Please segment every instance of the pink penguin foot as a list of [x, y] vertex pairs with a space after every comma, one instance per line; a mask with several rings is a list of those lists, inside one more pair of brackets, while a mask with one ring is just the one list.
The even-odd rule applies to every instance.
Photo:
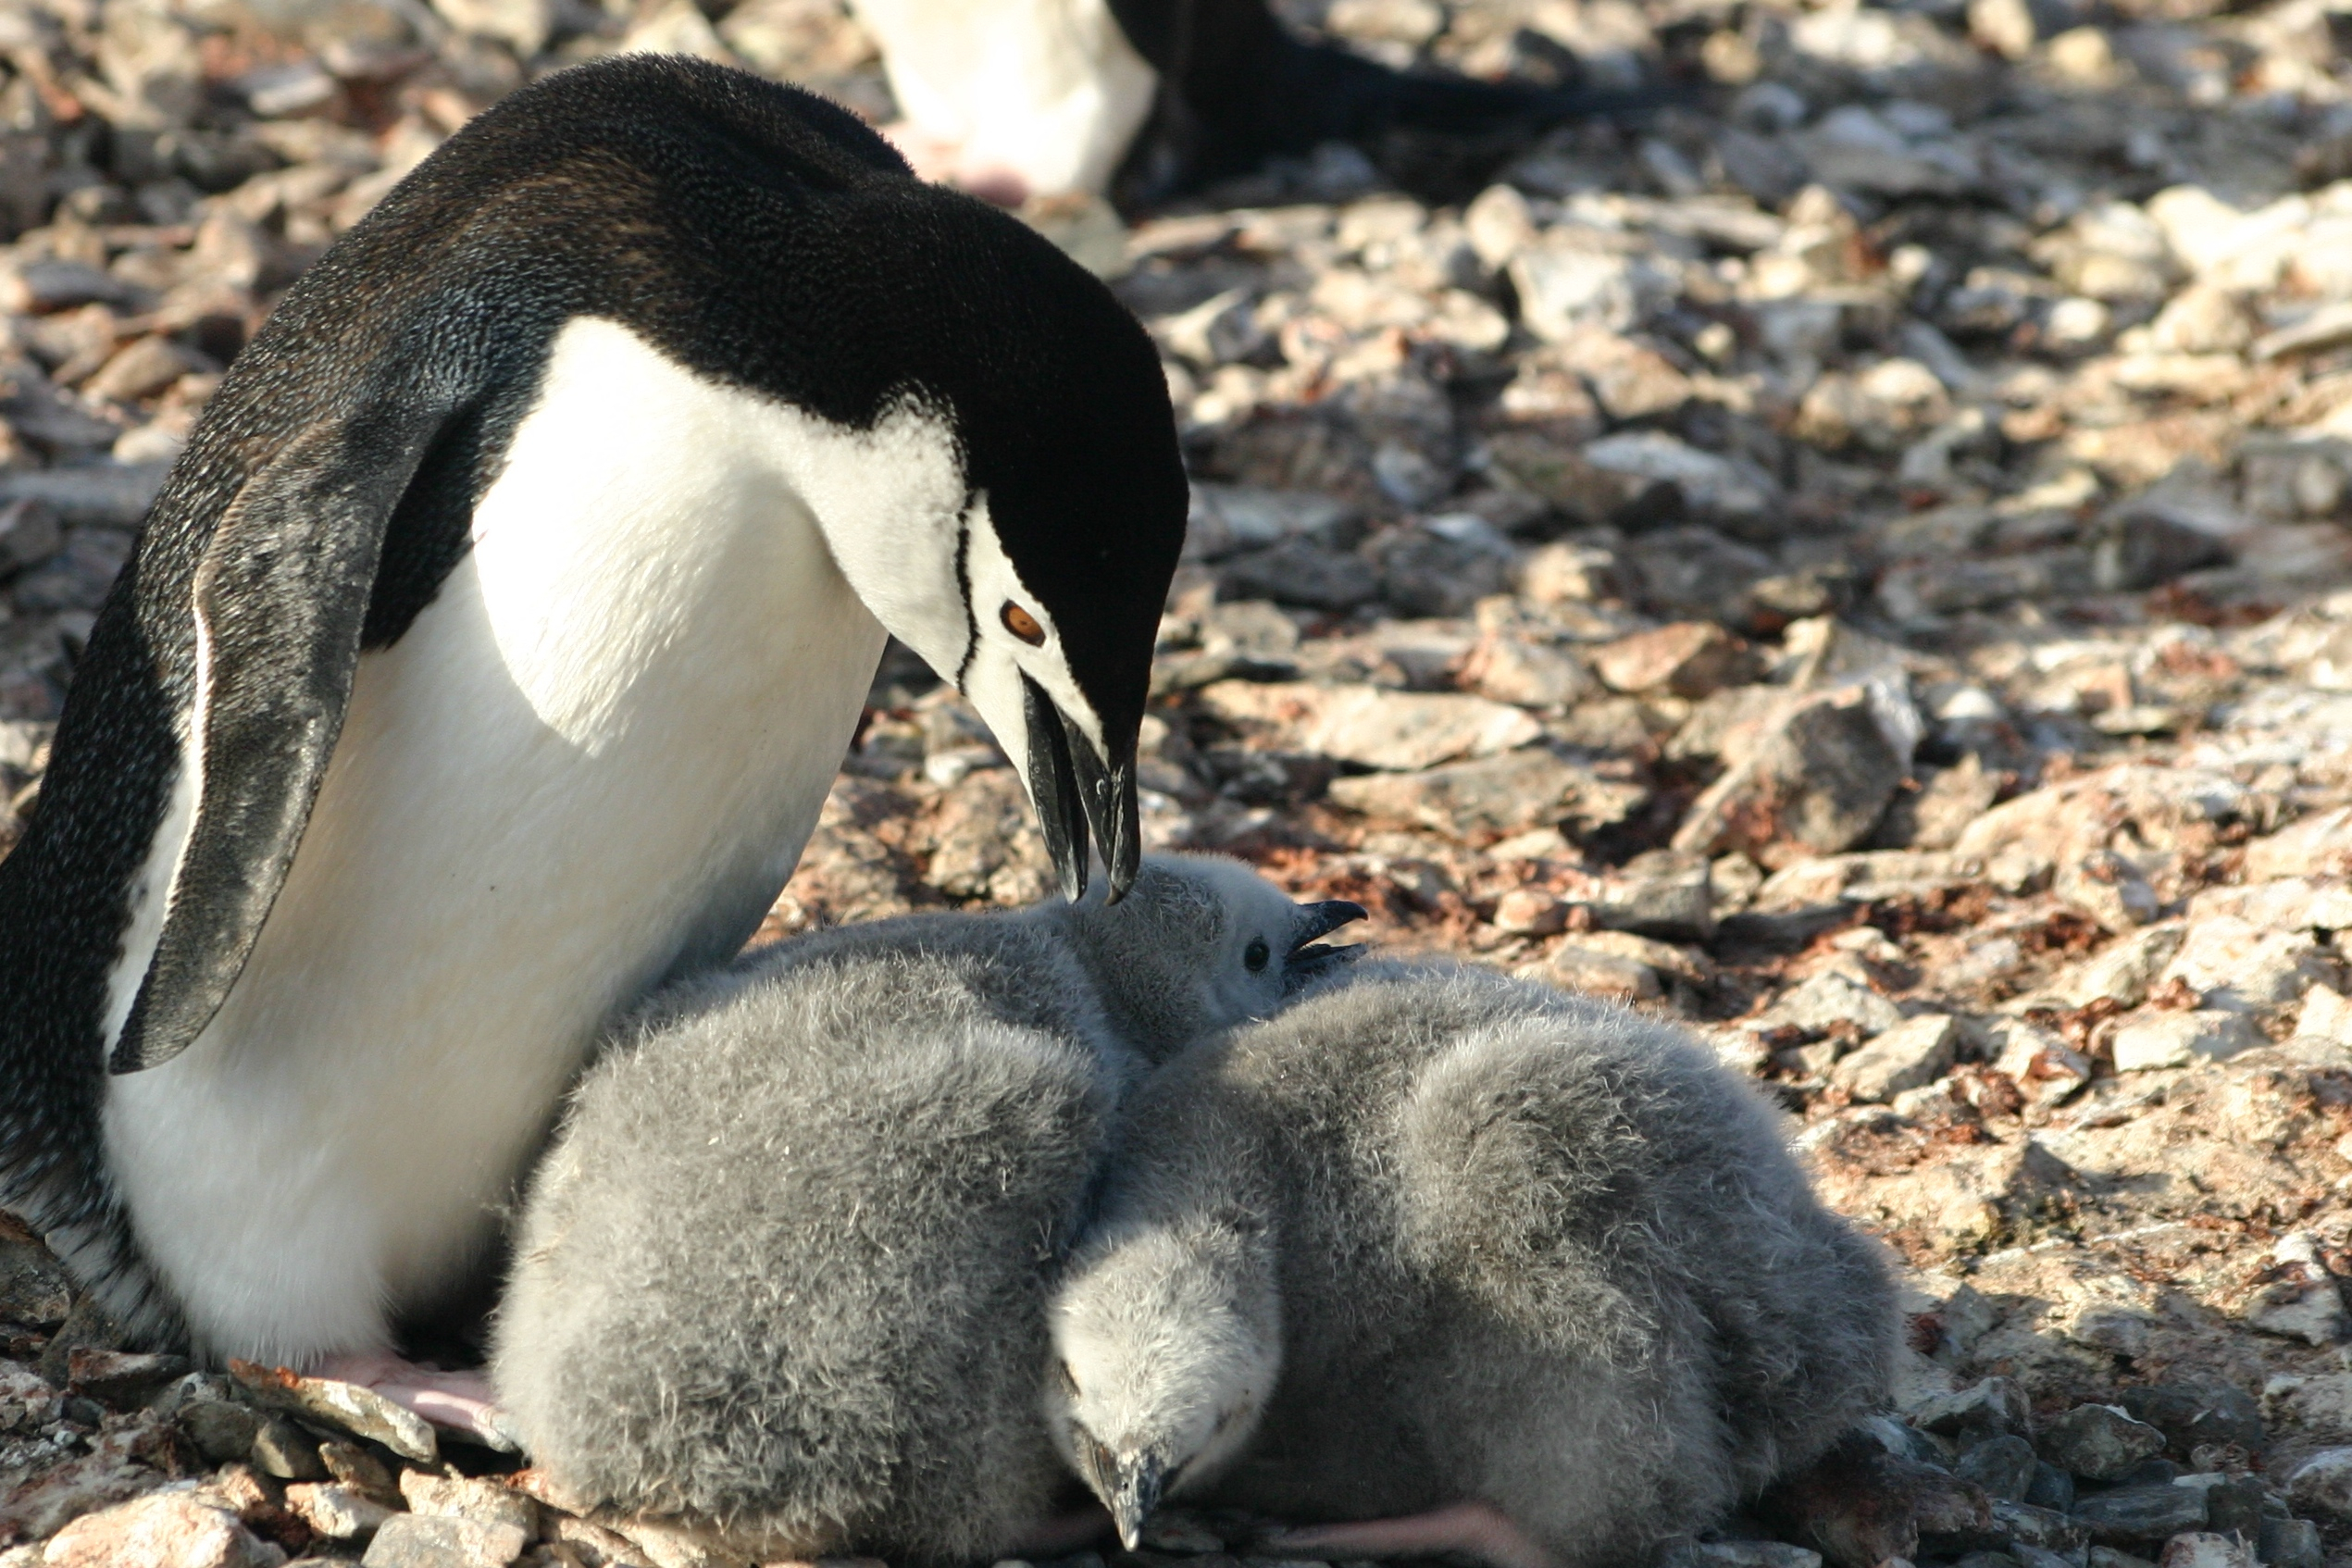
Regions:
[[363, 1386], [417, 1414], [435, 1427], [501, 1451], [518, 1451], [518, 1445], [495, 1402], [487, 1376], [482, 1371], [445, 1371], [412, 1363], [386, 1351], [334, 1355], [314, 1369], [310, 1375]]
[[981, 199], [1007, 208], [1020, 208], [1030, 193], [1027, 180], [1013, 170], [972, 159], [964, 143], [921, 129], [902, 119], [877, 128], [906, 159], [918, 177], [928, 181], [950, 184]]
[[1498, 1568], [1559, 1568], [1558, 1560], [1498, 1509], [1475, 1500], [1403, 1517], [1271, 1531], [1253, 1541], [1253, 1549], [1269, 1556], [1315, 1558], [1325, 1560], [1456, 1554], [1478, 1559]]

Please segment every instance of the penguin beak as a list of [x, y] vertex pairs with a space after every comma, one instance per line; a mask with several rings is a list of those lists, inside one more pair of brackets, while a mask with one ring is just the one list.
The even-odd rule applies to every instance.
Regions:
[[1065, 899], [1076, 902], [1088, 886], [1089, 838], [1099, 848], [1109, 876], [1108, 902], [1117, 902], [1131, 887], [1139, 868], [1140, 848], [1138, 796], [1132, 751], [1106, 763], [1082, 730], [1065, 716], [1035, 680], [1024, 674], [1022, 681], [1027, 745], [1028, 785]]
[[1122, 1545], [1130, 1552], [1139, 1549], [1142, 1529], [1162, 1496], [1164, 1466], [1157, 1455], [1147, 1453], [1133, 1459], [1114, 1459], [1109, 1505]]
[[1290, 952], [1285, 956], [1285, 979], [1292, 989], [1363, 953], [1363, 945], [1337, 948], [1312, 945], [1321, 938], [1348, 924], [1367, 917], [1363, 906], [1349, 901], [1328, 901], [1298, 906], [1303, 924]]

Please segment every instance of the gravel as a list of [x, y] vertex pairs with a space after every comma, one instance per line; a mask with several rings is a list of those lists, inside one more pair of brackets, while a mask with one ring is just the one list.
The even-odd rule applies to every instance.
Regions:
[[[1148, 841], [1240, 854], [1305, 895], [1363, 902], [1370, 936], [1607, 994], [1691, 1025], [1791, 1113], [1825, 1199], [1883, 1238], [1902, 1262], [1908, 1328], [1896, 1413], [1910, 1471], [1858, 1464], [1765, 1533], [1693, 1548], [1710, 1564], [1915, 1561], [2220, 1567], [2249, 1525], [2261, 1562], [2308, 1568], [2352, 1542], [2352, 1409], [2340, 1279], [2352, 1259], [2352, 69], [2332, 14], [2303, 0], [2031, 0], [1813, 8], [1787, 0], [1301, 4], [1294, 12], [1401, 62], [1694, 85], [1688, 100], [1637, 127], [1581, 126], [1458, 156], [1400, 138], [1286, 163], [1146, 215], [1034, 215], [1107, 273], [1161, 344], [1196, 493], [1139, 763]], [[871, 46], [831, 0], [388, 0], [261, 7], [182, 0], [32, 0], [0, 16], [0, 853], [36, 810], [47, 739], [89, 625], [217, 377], [301, 269], [457, 124], [545, 69], [634, 44], [728, 57], [888, 113]], [[0, 1225], [0, 1551], [85, 1526], [99, 1550], [170, 1519], [224, 1562], [323, 1550], [385, 1562], [628, 1561], [612, 1532], [478, 1476], [466, 1508], [417, 1500], [503, 1461], [421, 1436], [355, 1394], [125, 1361], [32, 1237]], [[1051, 873], [1013, 775], [969, 711], [897, 649], [801, 869], [762, 931], [1040, 897]]]

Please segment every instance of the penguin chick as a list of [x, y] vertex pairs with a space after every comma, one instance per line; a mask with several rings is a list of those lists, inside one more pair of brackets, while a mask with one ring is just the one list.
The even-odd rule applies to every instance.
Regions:
[[1260, 1549], [1325, 1559], [1464, 1552], [1508, 1568], [1589, 1568], [1640, 1562], [1666, 1536], [1694, 1530], [1822, 1450], [1886, 1388], [1896, 1320], [1889, 1280], [1873, 1247], [1819, 1205], [1760, 1098], [1679, 1032], [1617, 1008], [1473, 971], [1382, 964], [1169, 1064], [1132, 1096], [1098, 1218], [1075, 1252], [1053, 1302], [1046, 1410], [1057, 1449], [1110, 1509], [1130, 1547], [1160, 1496], [1179, 1495], [1322, 1526], [1277, 1532]]
[[1075, 1237], [1126, 1083], [1195, 1036], [1272, 1012], [1334, 961], [1313, 940], [1363, 912], [1351, 904], [1298, 904], [1236, 865], [1153, 856], [1120, 904], [1046, 905], [1015, 915], [913, 916], [803, 937], [663, 994], [583, 1080], [524, 1208], [512, 1278], [494, 1326], [492, 1380], [513, 1430], [555, 1485], [588, 1503], [700, 1534], [764, 1557], [877, 1552], [897, 1561], [963, 1561], [1014, 1549], [1047, 1519], [1064, 1477], [1040, 1419], [1039, 1378], [1047, 1358], [1045, 1268]]

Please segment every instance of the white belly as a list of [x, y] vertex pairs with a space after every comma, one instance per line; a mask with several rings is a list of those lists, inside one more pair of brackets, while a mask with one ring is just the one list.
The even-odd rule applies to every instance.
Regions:
[[[677, 963], [723, 959], [790, 874], [835, 773], [881, 648], [882, 631], [840, 575], [796, 484], [869, 442], [690, 377], [608, 322], [575, 322], [559, 340], [545, 391], [474, 519], [475, 547], [398, 643], [363, 658], [337, 751], [287, 883], [228, 1002], [192, 1048], [168, 1064], [107, 1083], [107, 1157], [144, 1251], [182, 1305], [201, 1349], [288, 1361], [384, 1343], [387, 1312], [425, 1300], [479, 1258], [566, 1088], [604, 1023]], [[952, 460], [914, 438], [914, 467]]]
[[1158, 75], [1127, 42], [1103, 0], [852, 0], [858, 18], [878, 40], [894, 95], [907, 119], [932, 138], [963, 144], [963, 166], [1002, 168], [1020, 175], [1033, 193], [1101, 192], [1151, 107]]

